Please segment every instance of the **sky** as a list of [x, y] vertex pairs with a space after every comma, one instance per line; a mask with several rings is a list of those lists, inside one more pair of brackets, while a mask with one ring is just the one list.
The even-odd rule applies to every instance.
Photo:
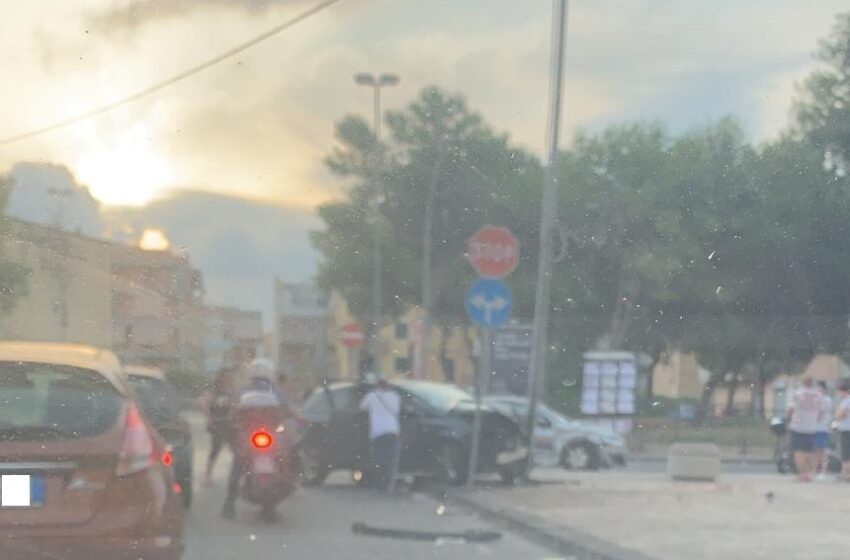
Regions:
[[[173, 211], [203, 214], [184, 221], [202, 229], [210, 223], [226, 223], [234, 236], [222, 244], [183, 226], [186, 238], [206, 243], [189, 249], [208, 255], [214, 267], [216, 246], [237, 247], [240, 225], [227, 216], [234, 204], [244, 219], [267, 217], [258, 200], [292, 219], [286, 230], [289, 261], [261, 269], [305, 279], [315, 270], [316, 257], [309, 249], [308, 230], [318, 228], [314, 207], [343, 194], [345, 185], [326, 171], [322, 160], [334, 147], [334, 123], [349, 112], [371, 116], [371, 91], [353, 84], [352, 75], [361, 71], [398, 73], [402, 82], [384, 93], [385, 108], [398, 109], [410, 102], [421, 88], [432, 84], [463, 93], [497, 130], [509, 133], [513, 141], [540, 155], [545, 131], [551, 15], [550, 0], [342, 0], [338, 4], [241, 55], [145, 99], [69, 127], [0, 148], [0, 172], [23, 162], [42, 164], [48, 182], [60, 179], [56, 166], [65, 166], [76, 184], [86, 186], [105, 213], [179, 227]], [[795, 85], [816, 65], [812, 55], [846, 0], [573, 0], [570, 5], [562, 134], [565, 146], [576, 132], [626, 120], [658, 119], [675, 133], [731, 113], [738, 117], [755, 143], [774, 137], [787, 123]], [[108, 103], [179, 72], [252, 37], [314, 4], [314, 0], [36, 0], [6, 4], [0, 26], [0, 74], [3, 78], [0, 137], [28, 131]], [[254, 249], [273, 246], [284, 233], [261, 222], [246, 224]], [[236, 288], [217, 288], [211, 283], [217, 300], [233, 300]], [[33, 184], [32, 167], [16, 168]], [[19, 192], [17, 204], [29, 209], [30, 199]], [[45, 220], [57, 211], [47, 204], [42, 211]], [[162, 203], [170, 197], [176, 201], [167, 212]], [[138, 207], [130, 211], [114, 209], [125, 204]]]
[[[369, 90], [355, 86], [351, 78], [358, 70], [393, 71], [401, 76], [401, 85], [385, 93], [386, 107], [400, 108], [429, 83], [464, 93], [497, 129], [509, 132], [516, 142], [539, 153], [543, 150], [551, 2], [539, 0], [343, 0], [339, 4], [226, 63], [143, 100], [69, 128], [0, 148], [0, 166], [7, 168], [19, 160], [63, 164], [105, 204], [140, 204], [163, 192], [181, 189], [215, 191], [308, 209], [339, 194], [341, 185], [325, 171], [322, 159], [333, 147], [333, 125], [344, 113], [371, 111]], [[813, 67], [812, 52], [846, 2], [794, 0], [573, 0], [570, 12], [563, 133], [567, 143], [576, 130], [629, 119], [661, 119], [675, 132], [729, 113], [740, 116], [754, 140], [769, 138], [785, 125], [795, 82]], [[173, 74], [249, 38], [311, 5], [311, 0], [38, 0], [7, 5], [0, 27], [4, 54], [0, 61], [4, 84], [0, 130], [10, 133], [32, 129], [106, 103]]]

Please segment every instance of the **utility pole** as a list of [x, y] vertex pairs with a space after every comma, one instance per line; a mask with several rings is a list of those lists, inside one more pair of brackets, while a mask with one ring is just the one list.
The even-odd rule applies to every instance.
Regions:
[[422, 293], [421, 298], [423, 315], [421, 323], [422, 327], [418, 350], [418, 369], [417, 374], [423, 378], [428, 378], [430, 362], [430, 340], [433, 306], [432, 267], [433, 221], [434, 208], [439, 180], [447, 155], [448, 147], [446, 146], [447, 138], [442, 136], [439, 140], [437, 160], [426, 197], [424, 222], [422, 281]]
[[[382, 273], [383, 269], [381, 245], [380, 216], [381, 191], [380, 170], [382, 162], [380, 158], [381, 119], [381, 87], [394, 86], [400, 82], [396, 74], [384, 73], [377, 77], [369, 73], [357, 73], [354, 78], [356, 84], [373, 88], [373, 130], [375, 135], [373, 193], [370, 210], [373, 221], [373, 264], [372, 301], [372, 359], [373, 367], [376, 371], [380, 369], [380, 332], [382, 321]], [[364, 372], [360, 372], [361, 379]]]
[[543, 189], [540, 234], [540, 248], [535, 301], [533, 338], [529, 382], [529, 411], [526, 430], [531, 450], [525, 476], [528, 477], [533, 466], [533, 440], [536, 423], [537, 403], [545, 383], [545, 372], [550, 304], [551, 280], [553, 265], [553, 240], [557, 227], [557, 199], [559, 134], [562, 98], [563, 74], [567, 21], [567, 0], [553, 0], [553, 11], [548, 123], [547, 138], [547, 161]]

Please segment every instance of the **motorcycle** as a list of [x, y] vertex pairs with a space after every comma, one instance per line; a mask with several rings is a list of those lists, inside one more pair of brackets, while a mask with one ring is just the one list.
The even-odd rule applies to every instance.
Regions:
[[277, 518], [276, 508], [279, 503], [295, 491], [298, 475], [297, 461], [293, 449], [294, 434], [290, 434], [293, 430], [287, 427], [287, 423], [277, 399], [272, 395], [265, 393], [258, 393], [242, 397], [238, 407], [237, 418], [242, 457], [245, 458], [243, 483], [240, 494], [243, 499], [261, 507], [261, 518], [268, 523], [274, 522]]
[[[796, 466], [793, 459], [793, 453], [790, 446], [790, 438], [788, 434], [787, 422], [784, 418], [779, 417], [771, 419], [770, 428], [776, 438], [774, 449], [774, 460], [777, 470], [781, 474], [792, 473], [796, 473]], [[837, 473], [841, 471], [841, 460], [835, 447], [833, 438], [830, 438], [830, 447], [827, 462], [827, 471], [831, 473]]]

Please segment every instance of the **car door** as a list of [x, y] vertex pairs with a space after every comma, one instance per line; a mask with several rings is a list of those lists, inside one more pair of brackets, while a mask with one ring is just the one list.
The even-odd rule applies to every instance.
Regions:
[[368, 413], [359, 409], [361, 391], [357, 386], [352, 384], [330, 389], [331, 411], [331, 419], [329, 429], [329, 457], [332, 464], [339, 468], [363, 469], [367, 464], [369, 452]]
[[400, 391], [402, 405], [401, 410], [401, 438], [402, 450], [400, 460], [400, 470], [406, 473], [423, 471], [427, 464], [429, 449], [433, 448], [431, 441], [435, 439], [433, 434], [434, 430], [429, 428], [427, 407], [415, 397], [404, 391]]
[[[558, 435], [552, 420], [543, 411], [539, 410], [536, 413], [536, 420], [534, 432], [533, 450], [532, 451], [536, 464], [550, 466], [558, 463], [560, 450], [558, 448]], [[522, 427], [526, 426], [529, 410], [528, 406], [514, 403], [510, 405], [513, 418]]]

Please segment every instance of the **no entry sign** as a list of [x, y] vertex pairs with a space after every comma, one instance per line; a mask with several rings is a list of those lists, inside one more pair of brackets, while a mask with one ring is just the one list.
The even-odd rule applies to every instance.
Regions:
[[349, 323], [342, 327], [340, 335], [340, 340], [344, 347], [355, 348], [361, 346], [364, 340], [364, 335], [360, 326], [355, 323]]
[[519, 255], [519, 242], [508, 228], [487, 225], [480, 229], [469, 239], [467, 257], [470, 263], [479, 275], [488, 278], [500, 279], [506, 277], [517, 267]]

